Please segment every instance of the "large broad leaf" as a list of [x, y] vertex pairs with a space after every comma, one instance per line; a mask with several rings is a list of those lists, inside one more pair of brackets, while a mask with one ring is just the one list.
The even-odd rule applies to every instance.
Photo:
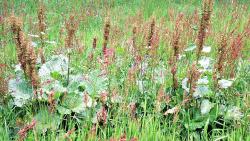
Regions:
[[67, 92], [69, 93], [76, 92], [74, 93], [79, 93], [79, 87], [83, 85], [81, 84], [84, 80], [84, 79], [83, 75], [70, 75], [69, 80], [69, 85], [67, 87]]
[[9, 80], [8, 86], [9, 90], [9, 92], [14, 99], [14, 105], [19, 106], [17, 107], [22, 107], [25, 103], [31, 99], [33, 95], [33, 91], [32, 88], [25, 79], [19, 78], [15, 79], [13, 79]]
[[211, 91], [208, 86], [204, 85], [198, 85], [197, 88], [196, 87], [194, 94], [193, 92], [193, 97], [196, 98], [200, 98], [204, 96], [209, 94], [210, 92], [211, 94]]
[[35, 116], [36, 117], [34, 117], [37, 123], [35, 128], [40, 132], [38, 133], [42, 132], [46, 132], [48, 129], [53, 130], [57, 130], [57, 126], [58, 127], [60, 123], [60, 119], [58, 115], [54, 113], [49, 113], [47, 109], [43, 109], [39, 111]]
[[72, 111], [78, 113], [83, 112], [84, 110], [83, 98], [79, 94], [73, 93], [70, 93], [66, 94], [63, 98], [62, 102], [59, 106], [58, 104], [57, 110], [62, 114], [70, 114]]
[[209, 101], [208, 99], [203, 99], [205, 100], [202, 100], [200, 108], [202, 116], [203, 115], [208, 114], [210, 111], [212, 107], [213, 109], [214, 104]]
[[97, 70], [90, 72], [86, 77], [82, 84], [85, 86], [86, 90], [90, 95], [97, 94], [101, 93], [102, 91], [107, 90], [107, 86], [108, 84], [107, 80], [108, 80], [106, 76], [101, 74], [101, 71]]
[[225, 119], [232, 120], [239, 120], [244, 116], [239, 107], [234, 106], [230, 106], [227, 110], [225, 117]]
[[52, 79], [51, 75], [53, 72], [57, 72], [62, 75], [66, 75], [67, 74], [68, 66], [68, 58], [66, 56], [62, 55], [54, 55], [56, 56], [52, 56], [51, 60], [50, 60], [41, 66], [41, 68], [40, 68], [38, 73], [41, 78], [42, 81], [44, 81]]

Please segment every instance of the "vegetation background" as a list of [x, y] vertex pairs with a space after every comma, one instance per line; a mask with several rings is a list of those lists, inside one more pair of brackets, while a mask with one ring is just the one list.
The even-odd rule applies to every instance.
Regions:
[[[203, 57], [209, 57], [213, 60], [207, 65], [212, 65], [213, 72], [205, 72], [200, 75], [208, 77], [209, 92], [202, 90], [201, 91], [208, 94], [200, 98], [192, 100], [186, 107], [180, 104], [187, 99], [184, 98], [183, 80], [193, 74], [190, 66], [197, 60], [196, 52], [191, 49], [196, 45], [202, 17], [204, 13], [202, 0], [45, 0], [41, 1], [35, 0], [0, 0], [0, 85], [1, 102], [0, 111], [0, 140], [119, 140], [123, 141], [128, 140], [230, 140], [250, 140], [250, 54], [250, 0], [215, 0], [208, 28], [204, 46], [211, 47], [211, 51], [203, 53]], [[31, 100], [22, 107], [13, 105], [13, 91], [11, 91], [9, 82], [18, 76], [17, 72], [18, 56], [17, 46], [13, 37], [10, 19], [13, 13], [23, 21], [22, 29], [38, 57], [43, 56], [38, 52], [41, 47], [47, 63], [55, 55], [64, 54], [70, 65], [69, 75], [85, 75], [92, 78], [94, 82], [90, 84], [77, 84], [77, 88], [68, 86], [69, 78], [55, 71], [51, 72], [52, 77], [62, 83], [61, 89], [65, 88], [73, 93], [84, 85], [84, 92], [92, 88], [93, 94], [88, 92], [93, 101], [97, 101], [97, 106], [90, 105], [88, 110], [78, 113], [69, 108], [70, 113], [61, 110], [57, 107], [53, 114], [47, 109], [52, 106], [49, 100]], [[235, 75], [232, 80], [230, 75], [231, 70], [230, 57], [226, 57], [223, 63], [223, 73], [213, 69], [218, 64], [219, 56], [229, 56], [237, 51], [237, 58], [233, 59], [235, 66]], [[220, 73], [220, 80], [229, 80], [233, 82], [231, 87], [224, 89], [218, 88], [214, 85], [216, 82], [213, 77], [215, 73]], [[179, 55], [185, 57], [175, 62], [170, 61], [175, 49], [175, 33], [180, 36], [177, 40]], [[45, 27], [44, 34], [41, 33], [38, 15], [40, 7], [43, 7]], [[106, 29], [108, 29], [107, 52], [108, 60], [106, 65], [103, 47], [105, 43]], [[53, 99], [57, 105], [63, 105], [64, 94], [59, 92], [58, 97]], [[211, 106], [204, 116], [200, 105], [208, 99], [211, 105], [205, 103], [205, 107]], [[219, 113], [221, 104], [228, 108], [235, 107], [231, 112]], [[80, 98], [72, 95], [73, 99], [69, 98], [70, 108]], [[232, 44], [240, 35], [243, 39], [235, 43], [241, 47], [233, 49]], [[69, 31], [73, 31], [75, 30], [71, 47], [69, 40]], [[219, 49], [224, 41], [228, 49], [222, 53]], [[155, 46], [157, 51], [148, 51], [147, 47], [150, 41], [150, 47]], [[105, 78], [100, 77], [99, 71], [106, 70]], [[43, 62], [35, 66], [37, 70], [41, 69]], [[173, 73], [174, 63], [178, 66], [177, 72]], [[140, 65], [134, 70], [133, 66], [139, 60]], [[143, 62], [148, 62], [144, 75]], [[24, 127], [32, 127], [22, 135]], [[32, 128], [33, 118], [36, 122], [36, 126]], [[175, 77], [179, 85], [174, 87]], [[138, 51], [131, 49], [136, 45]], [[152, 39], [148, 37], [152, 30]], [[103, 113], [100, 120], [98, 113]], [[157, 76], [163, 71], [163, 76]], [[93, 121], [96, 115], [97, 123]], [[181, 18], [179, 26], [177, 21]], [[140, 58], [136, 58], [136, 53]], [[52, 67], [57, 65], [52, 63]], [[121, 102], [111, 102], [116, 100]], [[58, 121], [53, 121], [58, 117]]]

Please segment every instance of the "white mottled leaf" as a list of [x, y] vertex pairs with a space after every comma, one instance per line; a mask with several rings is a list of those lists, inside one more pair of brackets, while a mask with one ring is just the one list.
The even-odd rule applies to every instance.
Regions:
[[233, 106], [234, 107], [230, 107], [227, 111], [225, 117], [226, 119], [239, 120], [243, 117], [243, 113], [241, 112], [239, 107]]
[[38, 73], [42, 80], [42, 81], [46, 80], [44, 81], [51, 79], [51, 76], [50, 76], [52, 72], [58, 72], [63, 75], [66, 75], [67, 74], [68, 66], [68, 58], [66, 56], [62, 55], [54, 55], [56, 56], [52, 56], [52, 58], [47, 62], [40, 67], [42, 68], [40, 68]]
[[224, 88], [225, 89], [231, 86], [233, 82], [233, 81], [222, 79], [223, 80], [219, 80], [218, 83], [220, 88]]
[[201, 107], [201, 114], [203, 115], [209, 113], [211, 109], [213, 106], [213, 105], [208, 99], [204, 99], [203, 101], [202, 99], [201, 105], [200, 109]]
[[27, 103], [26, 102], [32, 98], [33, 94], [32, 87], [23, 79], [11, 79], [8, 84], [9, 92], [14, 99], [14, 105], [19, 106], [17, 107], [22, 107], [22, 106]]
[[199, 85], [198, 84], [197, 88], [196, 88], [194, 93], [193, 94], [194, 99], [195, 98], [199, 98], [203, 97], [203, 96], [208, 94], [209, 92], [210, 94], [210, 91], [208, 87], [209, 86]]

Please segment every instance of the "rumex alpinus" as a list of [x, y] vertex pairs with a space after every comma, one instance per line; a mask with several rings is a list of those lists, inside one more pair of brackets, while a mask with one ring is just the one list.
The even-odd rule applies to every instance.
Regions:
[[201, 55], [201, 52], [203, 48], [204, 43], [206, 36], [207, 29], [209, 25], [210, 20], [213, 7], [213, 0], [203, 0], [203, 8], [202, 15], [200, 23], [200, 25], [197, 38], [197, 61], [198, 61]]
[[65, 39], [65, 48], [66, 48], [68, 52], [67, 51], [68, 55], [68, 61], [69, 61], [68, 65], [68, 69], [67, 84], [69, 83], [69, 78], [70, 68], [69, 64], [70, 66], [70, 51], [72, 50], [74, 43], [74, 41], [75, 33], [78, 27], [78, 23], [79, 24], [74, 15], [72, 15], [74, 14], [70, 15], [69, 19], [65, 22], [66, 32], [67, 30], [67, 35]]
[[16, 17], [12, 15], [9, 19], [9, 23], [11, 24], [11, 28], [14, 35], [14, 39], [16, 43], [16, 47], [17, 51], [18, 61], [19, 61], [24, 72], [26, 77], [28, 77], [31, 82], [32, 87], [33, 85], [34, 90], [37, 90], [40, 85], [40, 79], [37, 73], [36, 66], [36, 60], [37, 60], [34, 49], [31, 45], [31, 44], [30, 40], [26, 37], [24, 32], [22, 30], [22, 21]]
[[39, 35], [41, 46], [41, 48], [44, 48], [45, 44], [45, 34], [46, 28], [45, 17], [46, 19], [45, 14], [45, 7], [41, 4], [38, 10], [38, 23]]
[[171, 42], [173, 49], [173, 55], [171, 59], [170, 63], [172, 67], [171, 70], [173, 81], [173, 86], [174, 90], [176, 90], [178, 86], [178, 80], [176, 75], [177, 71], [177, 61], [179, 57], [180, 51], [180, 44], [181, 28], [181, 23], [183, 18], [183, 14], [181, 13], [180, 13], [177, 18], [175, 24], [174, 31], [172, 35], [172, 42]]

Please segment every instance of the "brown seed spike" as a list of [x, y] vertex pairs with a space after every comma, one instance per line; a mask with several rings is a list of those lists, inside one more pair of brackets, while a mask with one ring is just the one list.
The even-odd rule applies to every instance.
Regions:
[[29, 79], [31, 81], [31, 85], [32, 85], [35, 91], [36, 91], [40, 84], [39, 77], [36, 70], [36, 59], [37, 59], [35, 54], [34, 49], [30, 44], [31, 43], [30, 40], [27, 39], [23, 31], [22, 30], [22, 21], [16, 17], [15, 16], [11, 16], [9, 19], [9, 23], [11, 24], [11, 28], [14, 35], [14, 40], [16, 41], [16, 45], [18, 60], [20, 63], [23, 70], [25, 74]]
[[108, 19], [105, 24], [104, 30], [104, 34], [103, 49], [103, 54], [105, 55], [106, 54], [107, 46], [109, 38], [110, 30], [110, 22]]
[[68, 48], [72, 48], [73, 46], [73, 39], [75, 35], [75, 33], [78, 27], [78, 23], [77, 20], [76, 20], [74, 15], [72, 15], [70, 16], [68, 21], [66, 21], [66, 24], [67, 36], [65, 40], [65, 47]]
[[95, 38], [97, 37], [93, 38], [93, 44], [92, 42], [93, 49], [96, 49], [97, 43], [97, 38]]
[[43, 5], [40, 5], [39, 9], [38, 10], [38, 25], [40, 40], [42, 49], [43, 48], [45, 43], [44, 34], [46, 29], [45, 16], [45, 9]]
[[211, 16], [211, 14], [213, 6], [213, 0], [203, 0], [203, 8], [202, 17], [200, 23], [199, 32], [198, 30], [197, 45], [197, 62], [200, 57], [201, 52], [203, 48], [204, 42], [206, 36], [207, 28], [208, 28]]
[[150, 25], [150, 29], [148, 37], [148, 45], [147, 43], [148, 47], [150, 47], [152, 46], [153, 37], [155, 30], [155, 19], [153, 19]]

